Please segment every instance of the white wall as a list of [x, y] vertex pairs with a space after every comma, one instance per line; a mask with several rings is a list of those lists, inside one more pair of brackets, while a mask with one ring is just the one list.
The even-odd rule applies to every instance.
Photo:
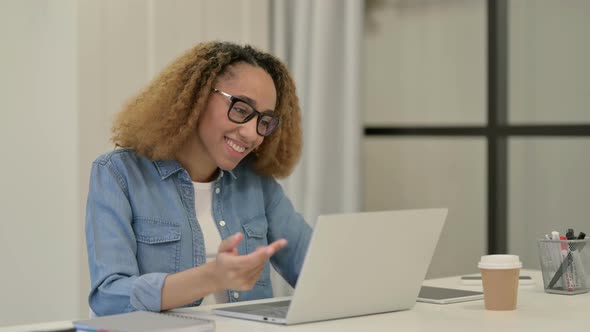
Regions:
[[24, 323], [80, 318], [88, 315], [87, 296], [89, 284], [83, 228], [85, 203], [91, 162], [100, 154], [113, 147], [109, 142], [109, 132], [113, 116], [125, 101], [176, 55], [200, 41], [219, 39], [250, 43], [268, 50], [268, 0], [233, 1], [229, 0], [188, 1], [184, 0], [161, 1], [147, 0], [60, 0], [2, 0], [0, 4], [0, 38], [3, 42], [0, 58], [0, 143], [3, 162], [1, 166], [0, 211], [4, 219], [0, 224], [0, 255], [2, 270], [0, 274], [0, 326]]
[[0, 206], [2, 220], [0, 224], [0, 257], [2, 269], [0, 276], [0, 325], [46, 320], [65, 319], [79, 313], [80, 272], [78, 259], [82, 248], [78, 179], [79, 169], [78, 160], [77, 27], [77, 4], [75, 0], [49, 1], [0, 1], [0, 38], [2, 45], [0, 56], [0, 149], [2, 157], [1, 169]]

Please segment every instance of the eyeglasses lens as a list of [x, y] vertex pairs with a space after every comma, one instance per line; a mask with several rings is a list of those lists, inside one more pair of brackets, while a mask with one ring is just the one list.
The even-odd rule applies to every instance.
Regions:
[[[238, 123], [245, 123], [252, 119], [256, 115], [258, 114], [251, 106], [245, 103], [240, 101], [235, 101], [232, 105], [229, 111], [228, 115], [231, 121]], [[257, 133], [263, 136], [268, 136], [275, 130], [278, 125], [279, 121], [277, 117], [267, 114], [260, 114], [257, 123]]]

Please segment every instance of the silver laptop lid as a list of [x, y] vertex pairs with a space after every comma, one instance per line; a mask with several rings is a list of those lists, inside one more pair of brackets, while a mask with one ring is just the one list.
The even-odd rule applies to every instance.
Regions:
[[286, 319], [289, 324], [356, 316], [408, 309], [414, 305], [431, 260], [447, 214], [447, 209], [424, 209], [375, 212], [319, 216]]

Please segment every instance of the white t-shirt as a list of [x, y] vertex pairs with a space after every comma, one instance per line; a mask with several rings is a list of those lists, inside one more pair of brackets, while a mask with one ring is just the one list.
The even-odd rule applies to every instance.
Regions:
[[[221, 242], [221, 238], [213, 217], [212, 210], [212, 194], [213, 182], [204, 183], [194, 182], [193, 183], [195, 194], [195, 206], [196, 216], [202, 231], [205, 243], [206, 257], [207, 262], [215, 260], [219, 246]], [[204, 298], [201, 305], [207, 305], [219, 303], [225, 303], [229, 302], [227, 290], [223, 290], [209, 295]]]

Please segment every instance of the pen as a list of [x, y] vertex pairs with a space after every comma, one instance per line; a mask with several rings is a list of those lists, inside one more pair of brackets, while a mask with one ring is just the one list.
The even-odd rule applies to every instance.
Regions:
[[[553, 263], [554, 268], [556, 269], [556, 273], [550, 283], [549, 288], [553, 287], [561, 277], [562, 273], [562, 267], [563, 269], [561, 258], [561, 251], [559, 247], [559, 242], [550, 242], [550, 249], [551, 259]], [[559, 241], [559, 232], [555, 231], [551, 231], [551, 240], [555, 241]]]
[[[573, 246], [572, 250], [576, 250], [580, 251], [584, 248], [585, 244], [585, 242], [580, 242], [582, 243], [577, 243], [577, 244]], [[575, 239], [580, 240], [586, 239], [585, 238], [586, 234], [584, 232], [580, 232], [577, 238]]]
[[[553, 288], [562, 276], [567, 268], [568, 264], [568, 260], [566, 259], [564, 259], [561, 264], [558, 268], [554, 276], [551, 280], [548, 286], [548, 288]], [[560, 255], [559, 253], [558, 256]]]
[[[576, 288], [578, 283], [577, 281], [577, 277], [575, 269], [574, 258], [575, 253], [568, 254], [576, 249], [576, 244], [567, 242], [568, 255], [569, 263], [568, 269], [566, 277], [569, 275], [571, 281], [572, 281], [570, 285], [574, 288]], [[576, 239], [574, 229], [569, 227], [566, 232], [566, 237], [565, 237], [568, 241]], [[569, 291], [569, 286], [568, 289]]]
[[564, 270], [565, 276], [564, 274], [565, 280], [565, 286], [569, 292], [574, 290], [572, 276], [570, 272], [571, 268], [572, 257], [570, 252], [569, 252], [567, 243], [565, 242], [566, 238], [565, 236], [560, 236], [561, 253], [561, 257], [564, 262], [567, 261], [568, 264]]

